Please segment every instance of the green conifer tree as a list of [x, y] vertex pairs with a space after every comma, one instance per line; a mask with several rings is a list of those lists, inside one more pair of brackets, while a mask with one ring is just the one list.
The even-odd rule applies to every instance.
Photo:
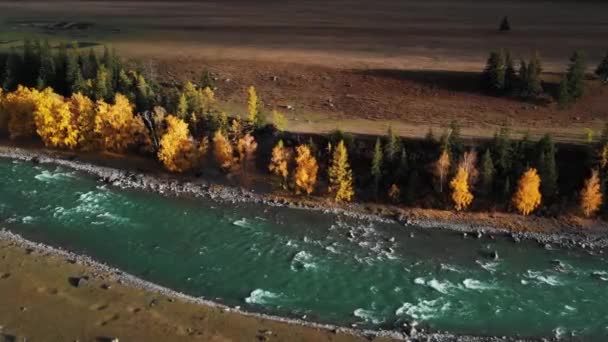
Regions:
[[568, 91], [571, 100], [577, 100], [583, 96], [584, 92], [584, 81], [586, 66], [586, 59], [585, 54], [582, 50], [578, 50], [573, 53], [570, 59], [570, 64], [567, 73]]
[[377, 198], [381, 177], [382, 177], [382, 167], [383, 157], [382, 146], [380, 138], [377, 138], [374, 149], [374, 152], [372, 160], [371, 171], [371, 175], [373, 179], [374, 185], [374, 193]]

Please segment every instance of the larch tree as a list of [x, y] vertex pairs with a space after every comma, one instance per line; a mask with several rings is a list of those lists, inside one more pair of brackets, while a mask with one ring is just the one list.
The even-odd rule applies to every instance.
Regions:
[[247, 133], [242, 137], [238, 141], [236, 147], [238, 159], [243, 181], [247, 181], [247, 178], [249, 170], [254, 164], [255, 158], [255, 153], [257, 149], [258, 145], [255, 139], [251, 134]]
[[471, 203], [473, 199], [473, 195], [469, 189], [469, 184], [468, 180], [469, 176], [467, 171], [464, 166], [459, 166], [455, 176], [450, 183], [450, 188], [452, 189], [452, 193], [451, 197], [457, 211], [465, 210]]
[[123, 153], [130, 147], [142, 141], [147, 135], [145, 126], [141, 117], [133, 114], [133, 106], [125, 96], [118, 94], [115, 97], [115, 104], [109, 104], [102, 100], [97, 101], [96, 109], [95, 126], [94, 130], [100, 139], [101, 145], [105, 150], [119, 153]]
[[392, 203], [398, 203], [400, 199], [401, 195], [401, 192], [399, 187], [397, 184], [393, 184], [389, 187], [388, 194], [387, 192], [388, 197]]
[[36, 126], [36, 131], [46, 146], [62, 148], [75, 148], [78, 142], [79, 132], [75, 121], [72, 116], [69, 105], [62, 96], [55, 93], [48, 87], [40, 95], [34, 114], [34, 119]]
[[269, 166], [269, 171], [273, 174], [281, 178], [281, 186], [286, 189], [289, 172], [289, 153], [287, 149], [284, 145], [283, 140], [279, 140], [277, 144], [273, 147], [271, 160]]
[[180, 93], [177, 102], [176, 109], [175, 107], [177, 117], [178, 117], [183, 120], [187, 119], [188, 113], [188, 103], [186, 97], [184, 93]]
[[471, 150], [464, 153], [459, 163], [458, 168], [464, 168], [468, 176], [467, 180], [469, 187], [473, 187], [477, 182], [479, 178], [479, 172], [477, 168], [477, 152], [475, 149], [471, 149]]
[[162, 162], [166, 169], [172, 172], [183, 172], [191, 168], [197, 156], [197, 151], [188, 129], [188, 125], [181, 119], [171, 115], [167, 115], [166, 120], [167, 127], [165, 132], [160, 141], [160, 148], [157, 154], [159, 160]]
[[385, 149], [386, 157], [387, 161], [392, 162], [395, 158], [400, 149], [399, 139], [397, 135], [393, 132], [392, 126], [389, 125], [387, 132], [385, 145]]
[[513, 197], [513, 203], [519, 212], [524, 215], [528, 215], [533, 211], [541, 204], [542, 196], [540, 190], [541, 180], [536, 169], [530, 168], [522, 175], [518, 183], [517, 191], [515, 193]]
[[382, 175], [382, 164], [383, 160], [382, 145], [380, 138], [378, 138], [375, 144], [371, 167], [371, 175], [373, 179], [374, 185], [374, 192], [376, 196], [377, 196]]
[[81, 93], [75, 93], [68, 99], [69, 107], [79, 131], [78, 144], [79, 148], [86, 150], [93, 150], [96, 144], [95, 127], [95, 116], [96, 118], [95, 106], [92, 100]]
[[284, 114], [276, 109], [272, 111], [272, 122], [278, 131], [284, 131], [287, 127], [287, 120]]
[[260, 117], [260, 113], [261, 103], [254, 86], [250, 86], [248, 89], [248, 96], [247, 103], [248, 113], [247, 120], [248, 124], [254, 127], [258, 127], [261, 123]]
[[217, 163], [223, 171], [228, 172], [233, 166], [235, 161], [233, 148], [230, 142], [220, 130], [215, 132], [213, 139], [213, 151], [214, 157]]
[[589, 217], [597, 212], [602, 204], [603, 200], [603, 196], [602, 194], [599, 173], [597, 170], [593, 170], [589, 178], [585, 182], [582, 190], [580, 194], [580, 206], [582, 211], [586, 217]]
[[294, 178], [294, 185], [296, 194], [305, 193], [309, 195], [313, 192], [317, 182], [318, 165], [315, 157], [312, 155], [310, 147], [307, 145], [301, 145], [296, 148], [296, 168], [293, 176]]
[[330, 164], [328, 172], [329, 178], [329, 192], [333, 194], [334, 199], [338, 202], [345, 201], [351, 201], [354, 195], [353, 181], [353, 177], [348, 158], [348, 153], [343, 140], [341, 140], [334, 151]]
[[505, 87], [506, 65], [504, 50], [498, 50], [500, 51], [491, 52], [482, 75], [482, 79], [486, 89], [492, 91], [502, 91]]
[[447, 149], [443, 149], [437, 161], [434, 163], [433, 170], [434, 175], [438, 178], [439, 184], [439, 192], [442, 193], [443, 191], [443, 185], [448, 174], [451, 163], [449, 155]]
[[566, 107], [571, 100], [569, 90], [568, 83], [568, 79], [566, 75], [563, 75], [560, 81], [558, 90], [557, 99], [558, 103], [561, 108]]

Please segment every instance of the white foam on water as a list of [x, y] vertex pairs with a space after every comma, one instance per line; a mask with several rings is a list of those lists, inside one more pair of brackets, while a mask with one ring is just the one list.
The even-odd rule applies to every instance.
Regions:
[[496, 272], [498, 265], [499, 267], [499, 262], [493, 261], [483, 262], [479, 260], [476, 260], [476, 263], [480, 265], [483, 269], [491, 273]]
[[434, 300], [421, 300], [415, 304], [407, 302], [397, 309], [395, 313], [397, 316], [401, 316], [405, 315], [414, 319], [421, 320], [428, 320], [439, 317], [447, 312], [450, 308], [450, 303], [442, 299], [444, 298], [438, 298]]
[[461, 273], [464, 272], [455, 266], [449, 264], [445, 264], [441, 263], [440, 266], [442, 270], [445, 270], [458, 273]]
[[593, 276], [602, 281], [608, 281], [608, 272], [606, 271], [594, 271], [590, 274]]
[[534, 281], [552, 286], [557, 286], [562, 285], [562, 283], [557, 276], [553, 275], [546, 275], [541, 272], [528, 270], [526, 275], [525, 276], [529, 279], [536, 280]]
[[378, 314], [371, 310], [367, 310], [362, 308], [357, 308], [359, 309], [354, 310], [353, 315], [364, 320], [364, 321], [369, 322], [375, 324], [379, 324], [383, 322], [383, 319], [380, 317], [378, 317]]
[[449, 292], [449, 289], [454, 287], [454, 285], [450, 282], [446, 280], [447, 281], [440, 281], [434, 278], [428, 281], [421, 277], [414, 279], [415, 284], [427, 286], [441, 293], [446, 294]]
[[317, 268], [317, 266], [313, 259], [313, 256], [309, 252], [305, 251], [300, 251], [296, 253], [292, 259], [290, 267], [293, 271], [298, 271], [304, 269], [304, 270], [313, 269]]
[[34, 222], [34, 218], [30, 216], [25, 216], [21, 218], [21, 223], [27, 224], [30, 223]]
[[250, 224], [246, 218], [242, 218], [242, 219], [234, 221], [233, 224], [233, 225], [245, 228], [251, 228], [251, 222]]
[[495, 287], [489, 284], [473, 279], [469, 279], [467, 278], [462, 282], [465, 288], [473, 290], [482, 291], [488, 290], [495, 289]]
[[577, 310], [576, 308], [568, 305], [564, 305], [564, 308], [569, 311], [572, 312]]
[[278, 294], [268, 291], [261, 289], [256, 289], [251, 292], [249, 296], [245, 298], [245, 302], [251, 304], [257, 304], [261, 305], [270, 304], [274, 300], [279, 299], [281, 296]]
[[556, 327], [553, 331], [555, 338], [558, 339], [566, 338], [567, 336], [567, 332], [566, 328], [562, 327]]
[[72, 173], [66, 172], [53, 172], [46, 170], [42, 170], [42, 172], [37, 175], [34, 176], [35, 179], [46, 183], [50, 183], [67, 179], [73, 177]]

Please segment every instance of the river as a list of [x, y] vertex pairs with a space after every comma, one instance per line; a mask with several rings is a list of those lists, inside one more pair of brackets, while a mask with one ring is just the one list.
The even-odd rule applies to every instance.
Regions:
[[[563, 337], [578, 336], [595, 340], [608, 335], [608, 258], [579, 251], [541, 248], [532, 242], [515, 243], [505, 238], [464, 238], [458, 233], [367, 221], [307, 210], [270, 207], [259, 204], [229, 204], [206, 199], [167, 198], [157, 194], [116, 189], [98, 182], [94, 177], [64, 167], [41, 165], [0, 158], [0, 225], [29, 239], [85, 254], [149, 281], [192, 295], [253, 311], [328, 323], [374, 328], [390, 328], [414, 320], [431, 328], [460, 334]], [[492, 252], [498, 252], [499, 259], [492, 258]]]

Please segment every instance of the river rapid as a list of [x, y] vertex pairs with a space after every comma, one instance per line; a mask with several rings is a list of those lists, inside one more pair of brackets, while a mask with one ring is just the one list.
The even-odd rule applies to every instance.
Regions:
[[87, 255], [151, 282], [197, 297], [202, 297], [246, 310], [319, 322], [376, 329], [393, 329], [405, 322], [416, 321], [429, 328], [458, 334], [568, 338], [574, 336], [596, 341], [608, 335], [608, 259], [602, 255], [592, 255], [580, 250], [545, 249], [530, 241], [517, 244], [505, 238], [464, 238], [458, 233], [360, 219], [308, 210], [268, 206], [254, 203], [228, 203], [207, 198], [174, 198], [148, 192], [121, 190], [99, 182], [93, 176], [61, 166], [34, 164], [0, 157], [0, 225], [29, 239]]

